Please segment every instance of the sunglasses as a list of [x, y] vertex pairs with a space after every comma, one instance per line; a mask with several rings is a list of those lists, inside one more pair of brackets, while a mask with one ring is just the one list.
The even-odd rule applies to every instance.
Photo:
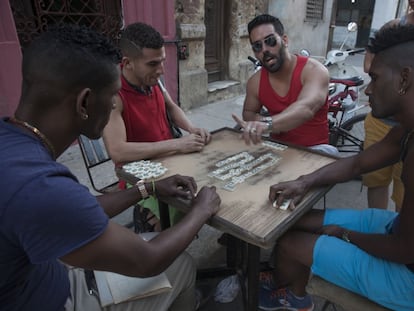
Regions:
[[272, 34], [267, 37], [262, 41], [257, 41], [252, 44], [251, 43], [252, 50], [256, 53], [258, 53], [262, 51], [263, 47], [263, 43], [269, 47], [274, 47], [277, 45], [277, 41], [276, 37]]

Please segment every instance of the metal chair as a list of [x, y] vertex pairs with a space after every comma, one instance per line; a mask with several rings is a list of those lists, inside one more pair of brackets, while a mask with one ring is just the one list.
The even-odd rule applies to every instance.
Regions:
[[[94, 190], [100, 193], [107, 193], [117, 191], [119, 190], [118, 185], [119, 181], [115, 174], [113, 167], [111, 171], [114, 172], [112, 176], [108, 176], [107, 174], [103, 175], [103, 168], [108, 167], [108, 165], [113, 165], [104, 145], [102, 138], [94, 140], [89, 139], [85, 136], [81, 135], [78, 137], [78, 141], [84, 162], [91, 185]], [[110, 171], [107, 168], [105, 171], [106, 172]]]
[[[102, 194], [120, 191], [119, 184], [119, 180], [115, 173], [114, 166], [111, 159], [108, 154], [102, 138], [94, 140], [90, 139], [83, 135], [81, 135], [77, 138], [86, 169], [92, 188], [97, 192]], [[142, 208], [139, 204], [135, 204], [133, 211], [133, 220], [125, 225], [126, 227], [130, 228], [134, 227], [134, 231], [137, 233], [149, 232], [154, 230], [154, 226], [148, 222], [152, 217], [148, 217], [148, 210]], [[112, 175], [108, 175], [108, 171], [113, 173]]]

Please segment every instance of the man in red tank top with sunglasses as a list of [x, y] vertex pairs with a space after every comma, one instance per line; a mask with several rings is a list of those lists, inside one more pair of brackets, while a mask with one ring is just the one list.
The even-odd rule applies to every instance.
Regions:
[[[249, 36], [253, 52], [262, 65], [262, 69], [254, 74], [247, 82], [246, 96], [243, 109], [243, 121], [234, 116], [235, 120], [244, 128], [244, 139], [248, 142], [257, 143], [261, 141], [261, 135], [270, 132], [271, 138], [281, 141], [311, 148], [333, 154], [337, 153], [336, 147], [328, 145], [328, 106], [327, 99], [329, 80], [329, 75], [327, 70], [322, 64], [315, 60], [290, 53], [288, 49], [288, 38], [284, 31], [284, 27], [278, 18], [267, 14], [263, 14], [254, 18], [248, 25]], [[269, 116], [264, 116], [260, 113], [263, 107], [268, 111]]]

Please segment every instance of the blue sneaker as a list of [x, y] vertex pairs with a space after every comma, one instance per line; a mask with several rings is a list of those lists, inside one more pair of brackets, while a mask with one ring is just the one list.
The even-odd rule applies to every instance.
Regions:
[[263, 288], [259, 288], [259, 308], [263, 310], [278, 310], [301, 311], [314, 311], [314, 305], [310, 295], [306, 295], [305, 297], [301, 298], [296, 297], [290, 290], [286, 288], [282, 288], [277, 290], [267, 290]]
[[274, 279], [274, 273], [271, 271], [264, 271], [259, 273], [259, 287], [264, 289], [272, 291], [277, 289], [277, 287], [276, 283]]

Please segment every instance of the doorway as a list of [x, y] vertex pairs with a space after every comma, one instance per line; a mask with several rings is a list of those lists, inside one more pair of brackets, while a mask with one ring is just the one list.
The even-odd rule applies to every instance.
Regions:
[[223, 80], [226, 78], [226, 52], [225, 41], [228, 28], [224, 17], [227, 15], [229, 3], [231, 1], [213, 0], [205, 0], [205, 25], [206, 29], [205, 46], [205, 68], [208, 74], [208, 83]]

